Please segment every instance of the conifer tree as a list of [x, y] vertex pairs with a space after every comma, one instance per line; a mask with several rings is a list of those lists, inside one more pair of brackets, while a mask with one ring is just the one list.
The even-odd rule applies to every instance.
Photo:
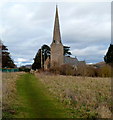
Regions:
[[[42, 49], [39, 49], [34, 59], [34, 63], [32, 65], [32, 69], [37, 70], [35, 69], [39, 69], [44, 66], [44, 62], [45, 62], [48, 56], [50, 56], [50, 47], [48, 45], [44, 45], [40, 48]], [[42, 67], [41, 64], [41, 59], [42, 59]], [[42, 58], [41, 58], [41, 57], [42, 57]]]
[[70, 47], [66, 46], [64, 46], [64, 54], [65, 56], [69, 56], [72, 55], [70, 51]]
[[109, 47], [109, 48], [104, 58], [104, 61], [109, 64], [111, 64], [112, 63], [113, 65], [113, 45], [111, 43]]
[[0, 39], [0, 52], [1, 50], [0, 55], [1, 67], [4, 68], [12, 68], [16, 67], [13, 61], [10, 56], [10, 52], [8, 52], [8, 50], [7, 46], [4, 45]]

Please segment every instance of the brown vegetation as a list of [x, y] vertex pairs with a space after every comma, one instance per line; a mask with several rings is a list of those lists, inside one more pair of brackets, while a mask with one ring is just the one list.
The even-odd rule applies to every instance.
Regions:
[[2, 104], [3, 118], [4, 116], [7, 117], [7, 116], [10, 117], [9, 115], [11, 114], [15, 114], [16, 110], [14, 110], [18, 108], [13, 108], [13, 104], [15, 104], [17, 99], [16, 96], [16, 81], [20, 73], [21, 75], [21, 73], [8, 72], [6, 72], [8, 73], [3, 73], [2, 76]]
[[52, 67], [52, 69], [51, 67], [49, 71], [55, 74], [66, 75], [79, 76], [83, 76], [86, 77], [84, 76], [91, 77], [111, 77], [111, 67], [110, 66], [106, 64], [100, 67], [91, 66], [87, 65], [80, 65], [76, 67], [72, 67], [71, 65], [67, 64], [63, 65], [61, 67], [55, 66]]
[[39, 73], [41, 74], [36, 74], [37, 77], [41, 79], [40, 80], [46, 87], [54, 97], [64, 104], [66, 107], [70, 109], [71, 113], [74, 118], [110, 118], [111, 116], [111, 79], [109, 78], [102, 78], [84, 77], [67, 76], [57, 75], [46, 75], [42, 73], [43, 74]]
[[[49, 75], [49, 72], [45, 74], [41, 72], [39, 73], [35, 73], [36, 75], [39, 79], [44, 85], [51, 95], [64, 105], [64, 107], [68, 108], [72, 117], [75, 118], [110, 118], [111, 116], [111, 78], [89, 77], [71, 76], [55, 75], [53, 74]], [[8, 118], [10, 114], [16, 114], [18, 108], [15, 106], [12, 105], [14, 104], [19, 104], [18, 107], [21, 103], [16, 102], [16, 100], [18, 100], [16, 93], [16, 80], [21, 73], [3, 73], [3, 116], [7, 117], [8, 115]], [[5, 112], [5, 116], [4, 114]]]

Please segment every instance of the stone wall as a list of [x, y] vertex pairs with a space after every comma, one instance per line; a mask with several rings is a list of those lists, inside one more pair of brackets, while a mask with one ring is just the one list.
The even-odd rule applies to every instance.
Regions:
[[61, 43], [57, 44], [53, 43], [51, 46], [51, 66], [57, 65], [55, 66], [61, 66], [64, 62], [64, 57], [63, 52], [64, 54], [63, 45]]

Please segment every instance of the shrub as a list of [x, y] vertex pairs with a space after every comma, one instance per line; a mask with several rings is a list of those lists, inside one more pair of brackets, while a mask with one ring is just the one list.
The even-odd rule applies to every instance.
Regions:
[[91, 66], [87, 66], [85, 70], [85, 76], [92, 77], [97, 77], [96, 70], [95, 68]]
[[75, 73], [75, 72], [72, 66], [68, 64], [65, 64], [61, 66], [59, 70], [60, 70], [60, 74], [63, 75], [74, 75]]
[[55, 74], [60, 74], [59, 70], [60, 72], [60, 69], [56, 62], [54, 62], [52, 67], [50, 67], [49, 71]]
[[76, 75], [79, 76], [85, 76], [86, 69], [86, 65], [84, 64], [80, 64], [77, 66]]
[[106, 64], [106, 65], [100, 68], [99, 68], [98, 72], [100, 73], [98, 73], [100, 77], [111, 77], [111, 67], [110, 66]]
[[88, 66], [86, 65], [82, 66], [78, 66], [77, 71], [77, 76], [81, 76], [94, 77], [111, 77], [111, 69], [110, 65], [106, 65], [108, 64], [105, 65], [101, 67]]
[[84, 76], [91, 77], [111, 77], [111, 69], [110, 65], [107, 65], [107, 64], [103, 66], [98, 67], [85, 65], [86, 64], [79, 64], [75, 70], [74, 67], [68, 64], [65, 64], [60, 67], [55, 65], [52, 67], [51, 67], [49, 71], [55, 74], [68, 75], [77, 76], [81, 76], [86, 77]]

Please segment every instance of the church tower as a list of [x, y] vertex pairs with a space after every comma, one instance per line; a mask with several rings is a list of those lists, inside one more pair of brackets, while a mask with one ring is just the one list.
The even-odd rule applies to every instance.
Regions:
[[56, 5], [56, 10], [55, 21], [54, 25], [53, 40], [51, 46], [51, 62], [50, 60], [51, 66], [55, 66], [53, 65], [57, 66], [61, 66], [64, 62], [64, 57], [63, 53], [64, 55], [63, 45], [61, 41], [60, 28], [59, 22], [58, 9]]

